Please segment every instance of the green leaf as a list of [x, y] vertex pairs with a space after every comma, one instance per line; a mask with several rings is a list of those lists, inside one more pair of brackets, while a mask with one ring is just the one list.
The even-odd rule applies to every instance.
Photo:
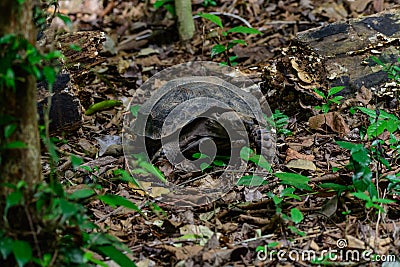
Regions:
[[114, 175], [121, 176], [118, 178], [122, 181], [126, 182], [131, 183], [138, 188], [141, 188], [142, 190], [142, 187], [139, 182], [126, 171], [122, 169], [118, 169], [114, 171]]
[[57, 50], [53, 50], [55, 51], [52, 51], [45, 55], [44, 57], [46, 60], [57, 59], [62, 57], [64, 55], [60, 52], [62, 51]]
[[281, 180], [283, 184], [286, 184], [291, 185], [299, 189], [311, 191], [311, 187], [307, 185], [310, 180], [308, 177], [299, 174], [293, 173], [287, 173], [283, 172], [281, 173], [275, 173], [274, 175]]
[[223, 28], [223, 25], [221, 19], [216, 15], [208, 13], [199, 13], [198, 16], [208, 20], [212, 22], [221, 28]]
[[325, 112], [325, 114], [329, 112], [329, 105], [327, 104], [323, 104], [321, 108], [323, 112], [324, 114]]
[[15, 76], [14, 72], [12, 68], [8, 68], [6, 72], [5, 80], [6, 82], [6, 87], [10, 88], [15, 89]]
[[365, 147], [361, 147], [360, 149], [351, 153], [352, 158], [362, 166], [366, 167], [370, 164], [371, 160], [369, 154], [368, 155], [368, 151]]
[[291, 211], [291, 217], [294, 223], [298, 224], [299, 223], [304, 219], [304, 217], [301, 211], [296, 208], [292, 208]]
[[341, 192], [351, 190], [352, 187], [351, 186], [347, 186], [333, 183], [324, 183], [319, 186], [322, 188], [328, 188], [338, 192]]
[[135, 204], [127, 199], [123, 197], [115, 195], [105, 194], [107, 195], [98, 196], [98, 198], [106, 204], [111, 206], [112, 207], [121, 206], [134, 210], [138, 212], [141, 212], [140, 208]]
[[92, 105], [86, 110], [85, 115], [91, 115], [99, 111], [105, 110], [113, 107], [122, 105], [122, 102], [118, 100], [107, 100], [100, 102]]
[[70, 18], [69, 17], [69, 16], [59, 13], [57, 13], [57, 17], [62, 20], [65, 25], [69, 28], [72, 29], [72, 22]]
[[23, 203], [23, 195], [21, 191], [14, 191], [7, 195], [6, 200], [6, 204], [4, 212], [5, 216], [10, 208], [12, 207]]
[[73, 169], [75, 170], [84, 162], [83, 159], [77, 156], [72, 154], [71, 156], [70, 154], [70, 159]]
[[43, 68], [43, 74], [48, 83], [52, 86], [54, 83], [56, 79], [56, 72], [54, 68], [55, 67], [46, 66], [44, 67]]
[[68, 199], [72, 200], [85, 199], [90, 197], [94, 195], [95, 193], [95, 191], [94, 190], [90, 188], [85, 188], [87, 189], [80, 189], [75, 191], [68, 195], [67, 194]]
[[363, 192], [355, 192], [351, 194], [358, 198], [365, 201], [369, 202], [372, 201], [370, 197], [366, 194]]
[[94, 253], [90, 252], [91, 251], [86, 251], [83, 257], [88, 261], [91, 262], [95, 263], [97, 267], [98, 266], [107, 267], [108, 265], [102, 261], [98, 259], [97, 260], [94, 256]]
[[306, 236], [306, 233], [297, 229], [296, 227], [292, 226], [288, 226], [288, 229], [292, 231], [293, 233], [298, 234], [298, 235], [303, 237]]
[[358, 107], [356, 108], [365, 114], [372, 118], [374, 118], [378, 115], [376, 115], [376, 111], [374, 110], [363, 107]]
[[206, 155], [198, 152], [195, 153], [191, 156], [195, 159], [201, 159], [208, 158], [210, 157]]
[[211, 163], [214, 165], [220, 167], [222, 167], [226, 165], [224, 161], [220, 160], [215, 160]]
[[226, 51], [226, 47], [224, 45], [218, 44], [214, 46], [213, 46], [211, 50], [211, 58], [217, 55]]
[[167, 183], [167, 181], [164, 176], [162, 172], [156, 167], [152, 164], [146, 161], [140, 161], [139, 164], [140, 167], [152, 174], [156, 177], [161, 181], [164, 183]]
[[173, 0], [158, 0], [154, 3], [153, 7], [156, 9], [157, 9], [169, 3], [171, 3], [175, 1]]
[[70, 44], [69, 47], [71, 50], [78, 52], [82, 50], [82, 48], [78, 45], [74, 44]]
[[172, 14], [173, 17], [177, 16], [176, 15], [176, 13], [174, 5], [167, 3], [169, 4], [165, 4], [164, 7], [170, 14]]
[[328, 93], [327, 97], [331, 96], [338, 93], [339, 92], [341, 91], [346, 87], [342, 86], [336, 86], [338, 87], [334, 87], [329, 90]]
[[77, 204], [71, 202], [65, 199], [60, 198], [59, 201], [60, 206], [63, 216], [62, 222], [67, 220], [71, 217], [79, 212], [79, 208], [78, 208]]
[[18, 149], [27, 148], [27, 146], [24, 142], [18, 141], [14, 141], [6, 143], [3, 147], [3, 149]]
[[399, 128], [400, 124], [399, 120], [395, 119], [389, 119], [387, 123], [387, 129], [391, 134], [393, 133]]
[[5, 236], [4, 237], [0, 237], [0, 252], [4, 260], [5, 259], [10, 255], [11, 251], [12, 252], [14, 240], [10, 238]]
[[263, 178], [259, 176], [253, 175], [245, 175], [247, 176], [243, 176], [237, 181], [236, 185], [241, 186], [259, 186], [268, 184], [268, 182]]
[[4, 136], [5, 138], [9, 138], [14, 132], [17, 127], [17, 125], [15, 124], [8, 124], [10, 125], [6, 125], [4, 128]]
[[204, 170], [211, 167], [208, 163], [204, 162], [203, 161], [200, 165], [200, 166], [201, 171], [205, 171]]
[[19, 267], [21, 267], [28, 263], [32, 258], [32, 250], [30, 245], [28, 242], [19, 240], [15, 240], [13, 244], [13, 253], [17, 262]]
[[106, 246], [100, 246], [95, 249], [99, 251], [103, 254], [107, 256], [112, 260], [114, 261], [122, 267], [136, 267], [135, 263], [132, 261], [124, 254], [113, 246], [110, 245]]
[[238, 27], [234, 27], [226, 31], [229, 33], [235, 33], [252, 34], [261, 34], [263, 33], [253, 28], [242, 26], [236, 26]]
[[384, 204], [389, 204], [396, 203], [396, 201], [389, 199], [384, 199], [380, 198], [376, 199], [375, 197], [371, 200], [374, 202]]
[[340, 104], [340, 100], [341, 100], [345, 97], [341, 96], [336, 96], [334, 97], [328, 101], [328, 104], [334, 103], [338, 105]]
[[342, 148], [352, 151], [355, 151], [360, 149], [360, 144], [350, 143], [352, 142], [340, 141], [336, 141], [336, 145], [337, 144]]
[[246, 42], [243, 40], [233, 40], [229, 42], [228, 41], [227, 49], [231, 49], [233, 47], [238, 44], [240, 44], [244, 46], [247, 46], [247, 42]]
[[320, 96], [324, 99], [326, 99], [326, 98], [325, 94], [321, 91], [317, 89], [314, 89], [314, 92]]
[[260, 155], [255, 155], [250, 158], [250, 161], [254, 162], [256, 164], [269, 172], [272, 172], [272, 169], [270, 163], [266, 160], [264, 156]]
[[251, 157], [253, 157], [255, 153], [254, 152], [251, 148], [247, 147], [243, 147], [240, 152], [240, 155], [241, 159], [246, 160], [244, 161], [249, 161]]
[[133, 117], [134, 115], [135, 119], [138, 115], [138, 113], [140, 109], [140, 105], [132, 105], [134, 106], [130, 106], [130, 111]]

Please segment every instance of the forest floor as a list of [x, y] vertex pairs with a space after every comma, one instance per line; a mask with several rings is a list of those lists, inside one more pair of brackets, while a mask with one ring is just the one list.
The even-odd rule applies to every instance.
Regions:
[[[124, 111], [123, 106], [101, 111], [89, 116], [85, 115], [82, 127], [76, 131], [59, 137], [65, 141], [57, 147], [65, 155], [74, 154], [82, 157], [86, 165], [95, 168], [94, 172], [72, 171], [69, 156], [61, 157], [58, 170], [69, 192], [95, 181], [103, 186], [101, 190], [128, 198], [142, 209], [142, 214], [123, 208], [112, 209], [96, 199], [88, 205], [96, 224], [127, 244], [133, 252], [131, 256], [137, 266], [307, 266], [311, 265], [360, 266], [380, 266], [379, 256], [388, 261], [387, 255], [397, 255], [397, 264], [385, 266], [400, 266], [400, 219], [399, 182], [389, 182], [387, 176], [399, 174], [399, 147], [389, 145], [392, 137], [400, 138], [398, 130], [392, 136], [386, 131], [373, 140], [359, 137], [360, 133], [370, 125], [367, 115], [351, 116], [349, 109], [342, 109], [333, 104], [332, 108], [339, 112], [353, 137], [343, 138], [329, 127], [310, 129], [309, 118], [318, 114], [316, 109], [300, 106], [288, 113], [287, 124], [280, 126], [277, 138], [277, 160], [272, 170], [299, 174], [309, 177], [312, 191], [296, 190], [297, 199], [282, 193], [285, 186], [275, 178], [269, 178], [269, 184], [258, 189], [257, 193], [251, 192], [244, 186], [235, 187], [212, 205], [188, 208], [170, 205], [147, 198], [131, 185], [116, 180], [114, 170], [127, 169], [120, 142], [110, 146], [99, 143], [111, 136], [121, 136]], [[210, 57], [214, 40], [209, 38], [209, 30], [216, 30], [216, 25], [200, 18], [195, 19], [195, 35], [190, 43], [183, 45], [179, 42], [174, 20], [164, 8], [154, 9], [153, 5], [136, 0], [130, 1], [111, 0], [107, 1], [93, 0], [77, 6], [74, 1], [61, 1], [60, 12], [72, 18], [74, 31], [104, 31], [112, 41], [103, 55], [104, 61], [86, 75], [71, 78], [79, 89], [82, 105], [87, 109], [91, 104], [110, 99], [123, 101], [125, 108], [135, 91], [154, 74], [168, 67], [191, 61], [224, 61], [220, 56]], [[371, 0], [339, 1], [292, 0], [272, 1], [216, 1], [216, 6], [203, 6], [208, 1], [194, 0], [193, 13], [219, 12], [229, 14], [220, 16], [226, 29], [241, 25], [245, 21], [263, 33], [259, 35], [235, 36], [246, 40], [247, 46], [235, 46], [232, 52], [237, 55], [237, 67], [256, 83], [264, 82], [263, 70], [290, 45], [298, 32], [363, 15], [370, 15], [395, 6], [395, 1]], [[349, 162], [351, 154], [337, 144], [336, 140], [346, 140], [363, 145], [371, 157], [371, 163], [367, 166], [381, 198], [391, 199], [396, 202], [382, 205], [383, 211], [368, 206], [368, 202], [350, 194], [355, 172], [345, 167]], [[373, 157], [371, 151], [379, 151], [381, 157], [389, 163], [387, 167]], [[291, 104], [274, 102], [274, 108], [285, 112]], [[278, 252], [262, 259], [261, 247]], [[357, 258], [352, 255], [370, 250], [369, 256]], [[298, 214], [291, 214], [294, 207], [305, 217], [298, 222]], [[384, 111], [398, 116], [398, 109], [385, 108]], [[379, 139], [384, 141], [379, 149], [372, 142]], [[268, 192], [274, 194], [283, 203], [274, 202]], [[319, 256], [312, 261], [306, 256], [313, 253]], [[330, 183], [332, 187], [322, 188], [321, 183]], [[375, 105], [370, 102], [368, 107], [374, 109]], [[316, 100], [315, 106], [323, 103]], [[358, 119], [356, 124], [350, 122]]]

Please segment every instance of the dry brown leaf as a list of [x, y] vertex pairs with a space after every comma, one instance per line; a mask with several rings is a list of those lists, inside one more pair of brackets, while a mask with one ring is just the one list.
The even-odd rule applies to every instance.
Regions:
[[290, 161], [290, 160], [297, 159], [302, 159], [310, 161], [312, 161], [314, 160], [314, 156], [312, 155], [308, 155], [297, 152], [297, 151], [290, 148], [289, 147], [286, 151], [286, 157], [285, 161], [286, 163]]
[[384, 0], [374, 0], [373, 3], [374, 10], [377, 12], [379, 12], [383, 11], [385, 7], [384, 4]]
[[346, 235], [347, 243], [348, 241], [347, 246], [348, 248], [359, 249], [365, 249], [365, 243], [361, 240], [355, 237], [350, 235]]
[[330, 113], [316, 115], [309, 118], [309, 124], [310, 128], [315, 130], [320, 129], [321, 129], [321, 126], [325, 124], [330, 127], [332, 131], [336, 132], [342, 135], [346, 135], [351, 131], [341, 115], [337, 112], [328, 112]]
[[307, 170], [316, 171], [316, 167], [314, 163], [312, 161], [300, 159], [295, 159], [297, 160], [291, 160], [287, 165], [286, 163], [286, 167], [290, 168], [299, 169]]
[[331, 112], [326, 114], [326, 123], [333, 131], [338, 133], [342, 135], [347, 135], [350, 131], [349, 127], [348, 126], [341, 115], [337, 112]]
[[356, 94], [356, 99], [362, 103], [362, 104], [367, 105], [370, 101], [372, 98], [372, 94], [371, 90], [370, 90], [364, 86], [362, 86], [358, 92]]
[[348, 2], [351, 10], [356, 12], [359, 13], [363, 12], [366, 8], [368, 4], [369, 4], [373, 1], [371, 0], [357, 0], [353, 1], [350, 1]]
[[336, 213], [338, 201], [338, 197], [336, 195], [331, 198], [322, 206], [321, 213], [328, 217], [328, 218], [332, 216], [332, 215]]
[[325, 120], [325, 116], [324, 114], [321, 114], [317, 115], [310, 117], [308, 122], [311, 129], [315, 130], [320, 129], [323, 124], [324, 126]]
[[154, 55], [150, 56], [141, 58], [137, 58], [136, 61], [137, 64], [144, 67], [155, 66], [153, 65], [159, 66], [163, 65], [162, 64], [157, 55]]

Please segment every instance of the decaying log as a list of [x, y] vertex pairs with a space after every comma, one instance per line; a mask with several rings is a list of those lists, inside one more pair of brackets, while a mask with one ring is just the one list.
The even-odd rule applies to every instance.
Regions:
[[[44, 125], [44, 114], [48, 104], [48, 97], [51, 96], [51, 107], [49, 113], [50, 124], [49, 125], [49, 131], [53, 134], [65, 132], [70, 132], [76, 129], [81, 125], [82, 119], [82, 106], [86, 108], [91, 104], [91, 94], [82, 89], [84, 85], [93, 80], [94, 74], [90, 72], [93, 67], [99, 65], [105, 61], [105, 58], [100, 55], [103, 50], [103, 44], [106, 39], [104, 33], [100, 32], [75, 32], [77, 33], [66, 34], [58, 36], [53, 40], [49, 40], [62, 52], [65, 57], [65, 62], [59, 62], [62, 66], [62, 73], [57, 76], [51, 95], [45, 82], [38, 82], [38, 105], [39, 123]], [[50, 36], [45, 37], [50, 38]]]
[[400, 10], [393, 10], [366, 17], [331, 24], [299, 33], [291, 46], [282, 50], [282, 55], [269, 66], [265, 68], [264, 74], [265, 86], [264, 90], [268, 94], [272, 108], [279, 108], [284, 110], [280, 104], [290, 102], [299, 103], [299, 99], [304, 104], [316, 104], [316, 98], [320, 98], [314, 91], [315, 87], [326, 93], [331, 87], [344, 85], [345, 89], [340, 94], [347, 96], [352, 96], [363, 87], [368, 88], [378, 97], [384, 97], [390, 100], [397, 99], [398, 84], [388, 81], [387, 75], [378, 64], [372, 60], [370, 56], [374, 56], [386, 63], [395, 63], [400, 55], [399, 49], [400, 41]]

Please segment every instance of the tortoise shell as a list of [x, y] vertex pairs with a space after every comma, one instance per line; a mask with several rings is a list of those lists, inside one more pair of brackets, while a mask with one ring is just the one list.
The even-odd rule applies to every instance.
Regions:
[[140, 109], [133, 128], [135, 134], [156, 140], [174, 133], [198, 117], [205, 117], [212, 116], [213, 113], [222, 113], [226, 111], [235, 111], [239, 117], [242, 116], [255, 119], [260, 125], [265, 124], [258, 99], [256, 97], [232, 84], [216, 77], [210, 77], [198, 76], [200, 77], [181, 78], [170, 81], [166, 83], [143, 104]]

